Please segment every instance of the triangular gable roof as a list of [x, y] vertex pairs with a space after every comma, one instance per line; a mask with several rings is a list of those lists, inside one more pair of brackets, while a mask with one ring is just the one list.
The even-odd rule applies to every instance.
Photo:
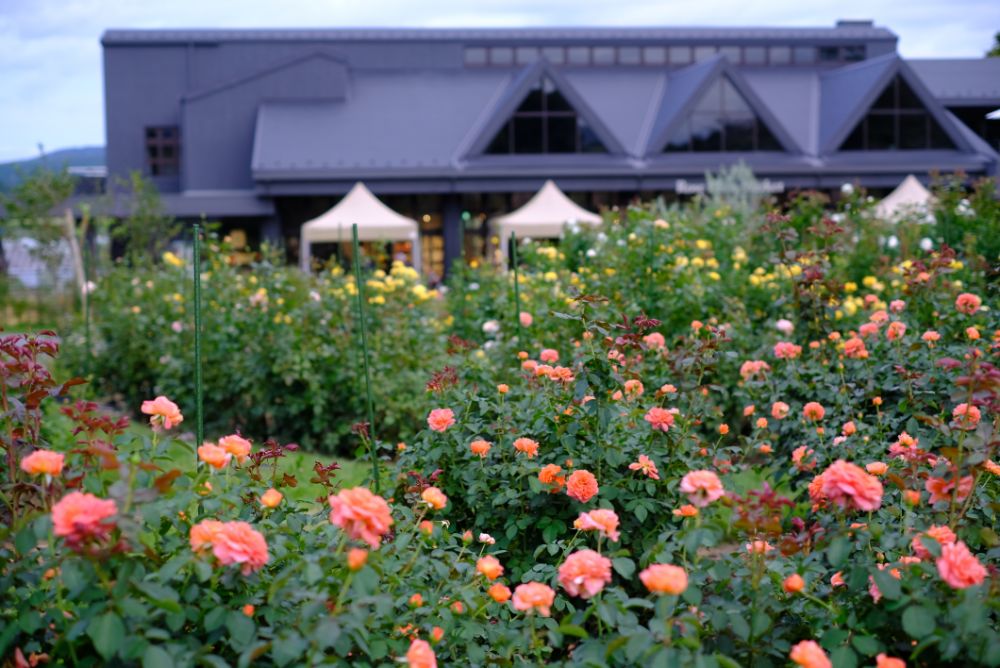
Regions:
[[573, 87], [544, 57], [523, 70], [511, 83], [507, 91], [500, 96], [487, 120], [480, 126], [479, 134], [469, 147], [466, 158], [483, 153], [500, 130], [508, 121], [528, 95], [534, 85], [546, 77], [550, 79], [555, 87], [577, 113], [592, 129], [610, 154], [624, 154], [625, 149], [596, 113], [590, 107], [585, 100]]
[[417, 222], [394, 211], [382, 202], [361, 182], [357, 182], [338, 204], [326, 212], [302, 225], [302, 238], [311, 242], [339, 242], [352, 240], [352, 224], [358, 224], [359, 241], [404, 240], [415, 240], [420, 230]]
[[967, 139], [948, 115], [944, 108], [910, 67], [895, 53], [836, 69], [821, 75], [820, 154], [836, 153], [850, 133], [866, 114], [886, 87], [898, 76], [910, 87], [928, 112], [960, 151], [969, 152], [973, 150]]
[[876, 212], [881, 218], [890, 219], [907, 211], [926, 207], [932, 199], [932, 195], [914, 175], [910, 174], [891, 193], [878, 203], [876, 207]]
[[[589, 224], [598, 224], [602, 222], [602, 217], [579, 206], [565, 195], [552, 180], [547, 180], [540, 190], [523, 206], [512, 212], [492, 219], [491, 224], [501, 240], [506, 240], [513, 231], [520, 237], [554, 238], [559, 236], [565, 224], [572, 221]], [[505, 243], [501, 243], [501, 248], [505, 247]]]
[[801, 152], [800, 148], [788, 132], [736, 69], [732, 67], [724, 56], [720, 54], [709, 59], [679, 70], [670, 76], [646, 146], [646, 156], [660, 154], [677, 127], [691, 112], [711, 85], [721, 77], [725, 76], [758, 117], [767, 127], [786, 151]]
[[[336, 73], [335, 78], [340, 79], [342, 84], [346, 77], [347, 60], [342, 56], [322, 51], [316, 51], [282, 60], [249, 74], [240, 76], [221, 84], [216, 85], [185, 95], [184, 100], [188, 102], [194, 102], [243, 85], [250, 83], [315, 60], [325, 60], [341, 66], [341, 71]], [[336, 90], [336, 86], [332, 87], [326, 97], [333, 99], [344, 99], [346, 92], [345, 87], [341, 85], [341, 90]], [[309, 97], [316, 99], [315, 88], [311, 88]]]

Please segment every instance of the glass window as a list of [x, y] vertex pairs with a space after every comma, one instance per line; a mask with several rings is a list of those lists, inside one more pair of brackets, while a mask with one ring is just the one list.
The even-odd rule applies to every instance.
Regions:
[[685, 46], [673, 46], [669, 48], [669, 61], [671, 64], [682, 65], [692, 63], [692, 58], [691, 47]]
[[494, 65], [511, 65], [513, 62], [513, 49], [509, 47], [494, 47], [490, 49], [490, 62]]
[[532, 89], [510, 119], [498, 132], [486, 150], [486, 154], [538, 154], [557, 153], [608, 152], [592, 130], [579, 116], [551, 81], [545, 77]]
[[147, 173], [151, 176], [164, 177], [178, 176], [180, 170], [180, 147], [179, 132], [177, 126], [153, 126], [144, 128]]
[[927, 110], [912, 88], [898, 75], [888, 84], [840, 147], [841, 151], [887, 150], [955, 149], [954, 144]]
[[565, 61], [565, 51], [563, 47], [544, 47], [541, 51], [543, 57], [553, 64], [563, 64]]
[[666, 47], [654, 46], [644, 47], [643, 46], [642, 53], [643, 62], [647, 65], [664, 65], [667, 61], [667, 52]]
[[840, 58], [840, 51], [838, 47], [832, 46], [824, 46], [818, 48], [818, 58], [820, 62], [837, 62]]
[[538, 49], [534, 47], [518, 47], [515, 51], [515, 59], [517, 64], [530, 64], [538, 60]]
[[759, 119], [745, 99], [727, 78], [723, 77], [715, 81], [698, 101], [689, 118], [684, 121], [669, 140], [664, 152], [718, 152], [781, 151], [781, 145], [763, 122]]
[[816, 47], [795, 47], [793, 50], [793, 62], [796, 64], [811, 64], [815, 62], [816, 58]]
[[694, 49], [694, 58], [695, 62], [698, 62], [706, 60], [714, 56], [716, 52], [716, 48], [713, 46], [696, 46]]
[[849, 45], [842, 48], [842, 57], [845, 62], [857, 62], [865, 59], [866, 51], [866, 47], [863, 45]]
[[773, 46], [769, 48], [769, 61], [771, 65], [780, 64], [789, 64], [791, 61], [791, 48], [787, 46]]
[[637, 65], [641, 63], [641, 53], [639, 47], [620, 47], [618, 50], [618, 63], [624, 65]]
[[749, 46], [743, 48], [743, 63], [749, 65], [762, 65], [766, 63], [767, 52], [765, 47], [759, 46]]
[[718, 52], [724, 56], [725, 56], [728, 61], [733, 64], [740, 64], [740, 47], [734, 46], [723, 46], [719, 48]]
[[590, 49], [587, 47], [569, 47], [567, 50], [567, 60], [570, 65], [588, 65], [590, 62]]
[[464, 49], [464, 59], [465, 65], [474, 66], [481, 66], [487, 64], [487, 49], [478, 47]]
[[615, 61], [615, 49], [612, 47], [595, 47], [592, 51], [593, 64], [598, 65], [613, 65]]

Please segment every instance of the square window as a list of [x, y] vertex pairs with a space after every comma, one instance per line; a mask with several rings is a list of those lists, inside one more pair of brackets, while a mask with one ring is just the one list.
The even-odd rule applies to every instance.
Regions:
[[615, 58], [615, 49], [612, 47], [595, 47], [592, 51], [593, 64], [598, 65], [613, 65]]
[[590, 65], [590, 49], [587, 47], [569, 47], [567, 50], [567, 60], [570, 65]]
[[787, 46], [773, 46], [769, 48], [769, 63], [773, 65], [778, 65], [789, 64], [791, 61], [791, 48]]
[[541, 117], [535, 116], [516, 116], [513, 121], [514, 137], [514, 153], [523, 154], [538, 154], [544, 152], [543, 121]]
[[572, 153], [576, 151], [577, 147], [577, 135], [576, 120], [575, 116], [557, 116], [548, 118], [548, 152], [555, 153]]
[[740, 64], [740, 55], [741, 51], [740, 47], [734, 46], [723, 46], [719, 48], [718, 52], [726, 58], [729, 63], [734, 64]]
[[509, 47], [494, 47], [490, 49], [490, 63], [493, 65], [509, 65], [513, 64], [513, 49]]
[[475, 47], [473, 48], [466, 48], [464, 51], [464, 63], [468, 66], [482, 66], [487, 64], [487, 60], [488, 54], [487, 49], [479, 47]]
[[866, 47], [863, 45], [852, 45], [843, 47], [842, 52], [842, 57], [845, 62], [857, 62], [865, 59], [866, 51]]
[[667, 51], [665, 47], [654, 46], [650, 47], [644, 47], [642, 50], [642, 54], [643, 62], [647, 65], [664, 65], [667, 61]]
[[766, 63], [767, 52], [765, 47], [759, 46], [750, 46], [744, 47], [743, 54], [743, 63], [749, 65], [762, 65]]
[[518, 47], [515, 52], [515, 57], [516, 63], [520, 65], [529, 64], [536, 62], [539, 56], [537, 47]]
[[544, 47], [541, 51], [543, 57], [553, 64], [564, 64], [565, 60], [565, 50], [561, 47]]
[[839, 60], [840, 56], [840, 52], [839, 47], [829, 46], [818, 47], [818, 58], [820, 62], [835, 62]]
[[921, 112], [912, 114], [901, 114], [899, 118], [900, 149], [927, 149], [929, 144], [928, 129], [928, 119], [926, 114]]
[[816, 47], [795, 47], [793, 51], [793, 62], [796, 64], [811, 64], [815, 62], [816, 58]]
[[696, 46], [694, 49], [694, 58], [695, 62], [700, 62], [708, 59], [714, 56], [716, 52], [716, 48], [713, 46]]
[[624, 65], [637, 65], [641, 63], [641, 53], [639, 47], [620, 47], [618, 50], [618, 63]]
[[684, 46], [669, 47], [669, 61], [671, 64], [682, 65], [692, 63], [692, 58], [691, 47]]
[[877, 114], [873, 113], [868, 116], [867, 122], [868, 126], [868, 150], [891, 150], [899, 148], [896, 135], [895, 122], [895, 116], [892, 114]]

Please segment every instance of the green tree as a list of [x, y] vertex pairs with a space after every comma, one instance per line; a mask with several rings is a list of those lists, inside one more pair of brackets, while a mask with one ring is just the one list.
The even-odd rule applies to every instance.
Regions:
[[986, 52], [986, 57], [1000, 57], [1000, 32], [997, 32], [994, 36], [994, 43], [990, 49]]
[[137, 171], [132, 171], [127, 179], [118, 179], [118, 186], [123, 190], [128, 203], [128, 215], [117, 222], [111, 229], [112, 237], [123, 244], [123, 255], [126, 261], [134, 266], [150, 262], [156, 262], [173, 238], [181, 232], [182, 225], [165, 213], [159, 194], [154, 184], [145, 178]]
[[35, 257], [44, 263], [54, 284], [56, 280], [59, 267], [63, 259], [64, 250], [61, 244], [65, 237], [65, 228], [56, 209], [72, 195], [75, 181], [65, 168], [58, 171], [41, 168], [23, 176], [9, 194], [0, 196], [0, 203], [6, 208], [6, 220], [1, 223], [0, 237], [8, 237], [17, 234], [32, 238], [38, 245], [31, 251]]

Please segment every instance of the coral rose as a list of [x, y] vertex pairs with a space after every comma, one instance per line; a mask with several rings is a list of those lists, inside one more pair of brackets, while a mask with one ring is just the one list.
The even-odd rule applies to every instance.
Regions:
[[274, 508], [279, 505], [283, 498], [283, 494], [274, 488], [270, 488], [260, 498], [262, 505], [268, 508]]
[[553, 363], [558, 362], [559, 358], [559, 352], [553, 349], [543, 349], [540, 354], [539, 358], [542, 362], [549, 363]]
[[639, 577], [645, 587], [652, 593], [658, 594], [679, 595], [685, 591], [688, 586], [688, 576], [684, 568], [668, 564], [652, 564], [639, 573]]
[[867, 359], [869, 355], [864, 342], [863, 339], [857, 337], [853, 337], [844, 342], [844, 353], [848, 358], [855, 359]]
[[808, 402], [803, 408], [803, 417], [808, 420], [813, 421], [818, 421], [823, 419], [825, 415], [825, 410], [822, 405], [817, 402]]
[[177, 405], [164, 396], [159, 396], [151, 401], [144, 401], [141, 406], [141, 412], [150, 416], [150, 423], [155, 429], [161, 427], [168, 430], [184, 421], [183, 417]]
[[420, 639], [413, 639], [406, 655], [406, 660], [408, 668], [437, 668], [436, 655], [428, 642]]
[[671, 510], [674, 516], [685, 517], [693, 517], [698, 515], [699, 511], [695, 506], [689, 504], [685, 504], [679, 508]]
[[952, 413], [953, 425], [964, 430], [974, 430], [981, 420], [981, 411], [974, 405], [965, 403], [961, 403], [956, 406]]
[[383, 498], [362, 487], [342, 490], [337, 494], [329, 496], [329, 503], [331, 507], [330, 522], [344, 530], [352, 539], [363, 540], [376, 550], [380, 545], [381, 537], [387, 533], [394, 522], [388, 505]]
[[369, 554], [367, 550], [355, 547], [348, 550], [347, 559], [348, 568], [352, 571], [358, 571], [366, 564]]
[[803, 668], [832, 668], [832, 663], [822, 648], [815, 641], [810, 640], [806, 641], [802, 641], [792, 647], [789, 657], [794, 663]]
[[556, 464], [547, 464], [539, 471], [538, 478], [541, 483], [553, 486], [552, 492], [559, 491], [565, 484], [565, 477], [558, 475], [562, 472], [562, 468]]
[[957, 589], [962, 589], [982, 583], [986, 576], [987, 572], [985, 568], [962, 541], [957, 541], [953, 543], [941, 545], [941, 554], [936, 563], [937, 569], [942, 579], [951, 587]]
[[879, 480], [856, 465], [842, 460], [837, 460], [818, 476], [818, 494], [820, 498], [844, 508], [871, 511], [880, 508], [883, 492], [883, 486]]
[[890, 657], [884, 653], [879, 653], [876, 657], [876, 668], [906, 668], [906, 664], [904, 660], [899, 658]]
[[502, 583], [495, 583], [489, 587], [487, 591], [488, 595], [495, 601], [499, 603], [504, 603], [510, 599], [512, 595], [511, 591], [507, 586]]
[[920, 540], [921, 535], [931, 538], [941, 545], [954, 543], [957, 539], [956, 535], [947, 525], [933, 525], [926, 530], [913, 538], [911, 542], [911, 547], [916, 555], [922, 559], [927, 559], [931, 557], [930, 553]]
[[215, 536], [223, 526], [223, 522], [212, 519], [206, 519], [192, 526], [189, 532], [189, 541], [192, 551], [197, 552], [205, 548], [211, 547]]
[[785, 418], [789, 414], [790, 408], [788, 404], [784, 402], [778, 401], [772, 404], [771, 413], [772, 417], [779, 420]]
[[524, 454], [530, 459], [536, 457], [538, 453], [538, 449], [539, 445], [537, 441], [526, 437], [522, 437], [515, 440], [513, 444], [516, 450]]
[[232, 455], [222, 448], [212, 443], [205, 443], [197, 448], [199, 459], [211, 467], [217, 469], [221, 469], [226, 467], [232, 459]]
[[598, 494], [599, 490], [598, 484], [594, 475], [588, 471], [582, 469], [573, 472], [569, 477], [567, 481], [567, 495], [577, 500], [582, 503], [585, 503]]
[[528, 582], [517, 586], [514, 591], [512, 599], [513, 606], [516, 610], [523, 611], [537, 610], [541, 616], [550, 617], [551, 609], [555, 596], [555, 591], [550, 587], [540, 582]]
[[971, 293], [962, 293], [956, 298], [955, 305], [956, 310], [967, 315], [972, 315], [976, 313], [981, 306], [982, 302], [981, 298]]
[[671, 411], [660, 407], [654, 407], [649, 410], [643, 418], [647, 421], [654, 430], [660, 430], [666, 432], [674, 425], [675, 417]]
[[775, 356], [780, 359], [794, 359], [800, 356], [802, 351], [802, 347], [798, 345], [788, 342], [778, 342], [773, 349]]
[[873, 462], [866, 464], [865, 468], [867, 472], [873, 475], [880, 476], [885, 474], [888, 470], [888, 465], [883, 462]]
[[687, 473], [682, 479], [680, 485], [680, 491], [688, 495], [689, 502], [698, 507], [704, 507], [722, 497], [725, 493], [722, 483], [715, 473], [707, 470], [697, 470]]
[[953, 496], [960, 502], [967, 498], [971, 492], [974, 485], [974, 477], [970, 475], [964, 477], [959, 481], [957, 495], [955, 491], [955, 481], [957, 476], [953, 477], [949, 480], [931, 476], [925, 482], [925, 489], [929, 492], [930, 497], [929, 501], [932, 505], [939, 502], [951, 502]]
[[654, 480], [658, 480], [660, 479], [658, 470], [656, 465], [649, 457], [644, 454], [640, 454], [637, 462], [629, 463], [629, 469], [641, 471], [646, 476]]
[[558, 576], [561, 586], [572, 596], [578, 596], [584, 598], [591, 598], [602, 590], [605, 585], [611, 581], [611, 574], [612, 562], [607, 558], [592, 550], [586, 549], [575, 552], [567, 557], [563, 564], [559, 567]]
[[482, 557], [477, 561], [476, 570], [483, 575], [490, 581], [495, 580], [503, 574], [504, 569], [500, 562], [493, 556], [487, 555]]
[[218, 445], [231, 455], [237, 459], [240, 464], [244, 463], [251, 451], [251, 442], [236, 434], [220, 438]]
[[588, 531], [593, 530], [597, 531], [603, 536], [614, 542], [618, 542], [620, 537], [618, 529], [619, 525], [619, 517], [613, 510], [607, 509], [597, 509], [592, 511], [581, 513], [578, 518], [574, 521], [574, 528], [581, 531]]
[[269, 561], [268, 547], [263, 535], [252, 528], [248, 523], [240, 521], [226, 522], [214, 535], [212, 541], [212, 552], [222, 565], [240, 564], [243, 575], [247, 575], [263, 567]]
[[640, 380], [634, 379], [629, 379], [624, 384], [624, 394], [630, 397], [640, 397], [644, 392], [644, 387]]
[[482, 439], [478, 439], [470, 442], [470, 451], [474, 454], [484, 458], [487, 456], [491, 448], [491, 444], [487, 441]]
[[422, 491], [421, 496], [422, 500], [435, 510], [441, 510], [448, 504], [448, 497], [438, 488], [431, 485]]
[[44, 449], [38, 449], [27, 456], [21, 461], [20, 468], [27, 473], [33, 475], [43, 474], [47, 476], [57, 476], [61, 474], [64, 464], [64, 454]]
[[664, 336], [656, 331], [643, 337], [643, 341], [648, 348], [656, 350], [663, 349], [666, 345]]
[[782, 584], [783, 589], [786, 593], [793, 594], [802, 592], [805, 587], [805, 582], [801, 575], [795, 573], [785, 578]]
[[519, 322], [522, 327], [530, 327], [533, 323], [533, 317], [530, 313], [521, 311], [519, 314]]
[[428, 425], [431, 430], [442, 433], [455, 423], [454, 414], [450, 408], [438, 408], [430, 411], [427, 420]]
[[73, 491], [66, 495], [53, 506], [51, 514], [54, 534], [65, 539], [71, 549], [77, 550], [88, 540], [104, 540], [113, 527], [108, 520], [119, 512], [115, 500], [99, 498], [91, 494]]

